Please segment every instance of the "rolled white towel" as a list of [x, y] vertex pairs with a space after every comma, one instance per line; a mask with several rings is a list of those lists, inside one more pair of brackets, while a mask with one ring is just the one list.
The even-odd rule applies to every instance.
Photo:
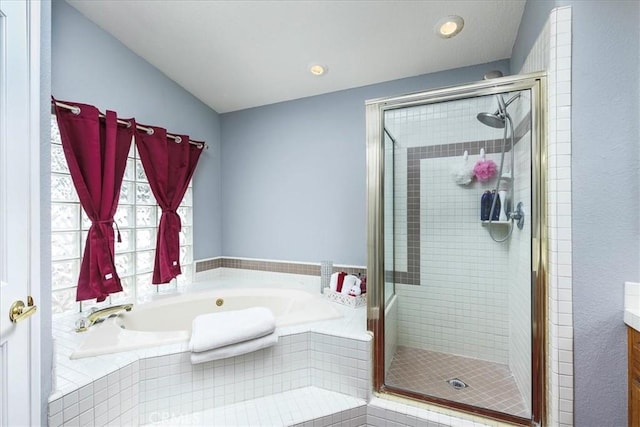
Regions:
[[261, 337], [273, 333], [275, 329], [275, 318], [271, 310], [264, 307], [253, 307], [248, 309], [205, 314], [196, 317], [192, 323], [192, 331], [189, 348], [193, 352], [202, 352]]
[[330, 282], [329, 286], [330, 290], [335, 292], [337, 288], [338, 278], [339, 272], [338, 272], [331, 274]]
[[351, 289], [349, 293], [349, 295], [353, 296], [357, 296], [361, 295], [362, 291], [361, 290], [360, 283], [356, 283]]
[[347, 294], [348, 295], [353, 286], [357, 285], [359, 287], [361, 283], [360, 279], [357, 276], [353, 275], [347, 275], [344, 280], [344, 281], [341, 293], [343, 294]]
[[341, 271], [337, 271], [331, 275], [331, 279], [329, 282], [329, 289], [333, 291], [334, 292], [338, 292], [338, 289], [342, 283], [340, 279], [344, 280], [345, 273]]
[[336, 292], [344, 293], [343, 289], [346, 285], [344, 281], [347, 276], [348, 275], [344, 272], [337, 272], [332, 274], [329, 286], [330, 290]]
[[191, 362], [193, 364], [197, 364], [215, 360], [223, 359], [256, 351], [265, 348], [275, 345], [278, 341], [278, 333], [274, 331], [274, 332], [268, 335], [258, 338], [206, 351], [202, 352], [192, 352], [190, 356]]

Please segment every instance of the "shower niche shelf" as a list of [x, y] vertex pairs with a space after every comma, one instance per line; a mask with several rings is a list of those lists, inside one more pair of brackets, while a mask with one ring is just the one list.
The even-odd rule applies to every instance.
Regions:
[[483, 226], [485, 226], [491, 224], [502, 225], [506, 225], [511, 224], [511, 222], [510, 220], [504, 221], [496, 221], [482, 220], [481, 222]]

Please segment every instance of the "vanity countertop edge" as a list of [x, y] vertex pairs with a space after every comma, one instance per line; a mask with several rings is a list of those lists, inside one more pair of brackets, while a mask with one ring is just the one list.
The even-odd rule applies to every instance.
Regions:
[[626, 325], [640, 332], [640, 283], [632, 282], [625, 282], [624, 291], [624, 321]]

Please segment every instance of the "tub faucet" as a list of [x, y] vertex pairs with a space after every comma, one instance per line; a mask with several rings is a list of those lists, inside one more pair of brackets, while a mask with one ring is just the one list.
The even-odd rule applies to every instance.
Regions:
[[133, 308], [133, 304], [123, 304], [104, 308], [97, 310], [91, 313], [84, 319], [80, 319], [76, 324], [76, 332], [83, 332], [85, 331], [94, 324], [102, 321], [114, 314], [124, 311], [129, 311]]

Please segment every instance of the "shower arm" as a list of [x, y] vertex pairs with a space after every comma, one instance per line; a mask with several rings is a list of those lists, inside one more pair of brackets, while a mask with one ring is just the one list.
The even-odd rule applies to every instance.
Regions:
[[520, 93], [517, 93], [517, 94], [513, 96], [508, 100], [505, 103], [505, 108], [507, 107], [513, 102], [520, 97]]
[[506, 115], [506, 108], [513, 102], [520, 97], [520, 93], [517, 93], [517, 94], [513, 96], [508, 100], [505, 102], [504, 103], [504, 109]]
[[505, 117], [506, 117], [506, 110], [509, 105], [513, 102], [520, 97], [520, 93], [517, 93], [517, 94], [513, 96], [508, 100], [505, 102], [502, 97], [502, 95], [497, 95], [499, 107], [494, 114], [494, 115], [498, 116], [499, 115]]

